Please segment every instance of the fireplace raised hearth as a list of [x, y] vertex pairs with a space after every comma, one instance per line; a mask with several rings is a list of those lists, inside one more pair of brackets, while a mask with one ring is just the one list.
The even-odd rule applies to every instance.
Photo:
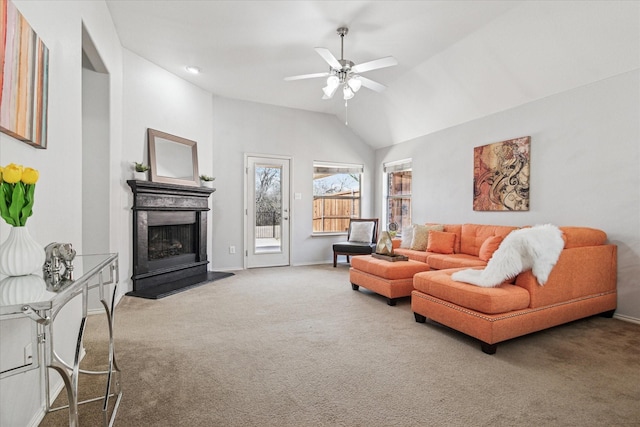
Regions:
[[158, 299], [211, 280], [211, 275], [208, 271], [207, 246], [207, 224], [208, 198], [215, 189], [135, 180], [126, 181], [133, 191], [133, 291], [126, 295]]

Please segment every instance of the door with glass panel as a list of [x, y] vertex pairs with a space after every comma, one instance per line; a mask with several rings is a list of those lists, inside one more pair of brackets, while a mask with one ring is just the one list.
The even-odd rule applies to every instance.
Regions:
[[247, 192], [246, 209], [246, 268], [280, 266], [290, 265], [290, 241], [289, 172], [290, 162], [289, 158], [247, 156], [246, 171]]

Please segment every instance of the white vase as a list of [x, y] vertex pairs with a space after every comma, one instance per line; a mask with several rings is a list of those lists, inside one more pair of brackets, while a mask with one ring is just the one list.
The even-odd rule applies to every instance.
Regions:
[[9, 276], [21, 276], [30, 274], [35, 272], [41, 270], [45, 261], [45, 252], [43, 246], [36, 242], [30, 235], [26, 227], [17, 227], [15, 226], [11, 228], [8, 238], [0, 246], [0, 273]]
[[0, 281], [0, 305], [8, 305], [21, 304], [40, 301], [47, 292], [45, 281], [40, 277], [36, 275], [18, 276], [8, 277]]

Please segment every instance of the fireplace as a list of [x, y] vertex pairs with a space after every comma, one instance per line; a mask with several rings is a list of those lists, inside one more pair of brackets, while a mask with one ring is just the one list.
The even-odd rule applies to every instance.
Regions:
[[208, 198], [214, 190], [210, 188], [186, 186], [145, 181], [131, 180], [127, 181], [133, 192], [133, 291], [126, 294], [147, 298], [160, 298], [191, 287], [209, 280], [207, 252], [207, 224]]
[[169, 224], [165, 225], [148, 226], [148, 257], [150, 262], [158, 260], [168, 261], [169, 257], [174, 260], [185, 255], [190, 257], [195, 254], [195, 222], [190, 223], [174, 225]]

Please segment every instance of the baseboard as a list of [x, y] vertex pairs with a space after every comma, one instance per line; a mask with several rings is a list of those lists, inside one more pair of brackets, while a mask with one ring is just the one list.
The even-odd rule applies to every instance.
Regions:
[[291, 266], [295, 267], [302, 266], [312, 266], [319, 265], [332, 264], [333, 261], [331, 260], [327, 261], [314, 261], [299, 263], [292, 264]]
[[29, 427], [38, 427], [44, 418], [45, 414], [46, 415], [44, 407], [41, 407], [40, 410], [35, 413], [30, 421], [27, 425]]
[[242, 267], [231, 267], [229, 268], [215, 268], [215, 271], [225, 272], [229, 272], [242, 271], [246, 269]]
[[[332, 264], [333, 260], [320, 260], [316, 261], [312, 261], [299, 263], [291, 263], [290, 265], [291, 267], [308, 266], [310, 266]], [[224, 272], [231, 272], [242, 271], [246, 269], [244, 268], [237, 267], [234, 267], [230, 268], [218, 268], [214, 269], [217, 271]]]
[[624, 315], [621, 315], [616, 313], [613, 317], [618, 319], [624, 321], [636, 324], [640, 324], [640, 319]]

